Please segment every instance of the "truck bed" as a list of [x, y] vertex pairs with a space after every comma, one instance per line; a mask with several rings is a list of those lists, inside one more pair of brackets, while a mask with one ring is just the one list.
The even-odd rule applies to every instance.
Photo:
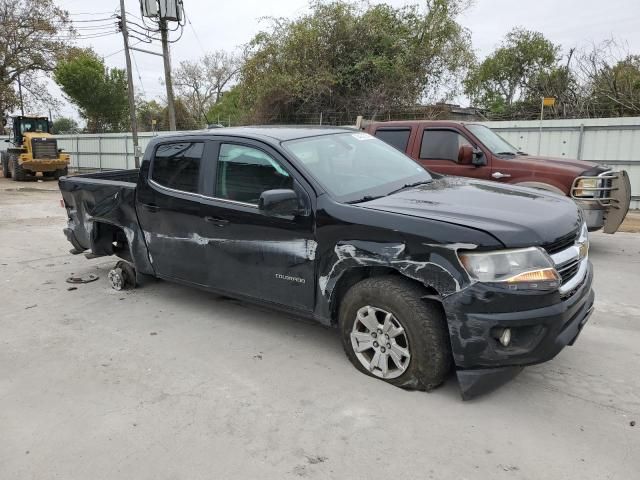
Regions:
[[90, 249], [94, 255], [111, 255], [115, 254], [127, 259], [144, 254], [146, 247], [138, 222], [135, 204], [136, 194], [136, 186], [139, 173], [139, 169], [129, 170], [110, 171], [63, 177], [59, 180], [59, 186], [69, 218], [65, 234], [74, 247], [73, 253], [80, 253]]
[[120, 182], [131, 183], [135, 185], [137, 182], [139, 173], [139, 169], [131, 169], [129, 170], [110, 170], [93, 173], [76, 175], [72, 177], [67, 177], [67, 180], [86, 179], [92, 181], [101, 180], [99, 181]]

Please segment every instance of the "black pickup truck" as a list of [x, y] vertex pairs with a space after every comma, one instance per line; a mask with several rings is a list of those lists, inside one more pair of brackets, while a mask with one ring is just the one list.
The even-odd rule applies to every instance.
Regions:
[[127, 288], [153, 276], [285, 310], [339, 328], [347, 356], [358, 370], [403, 388], [429, 390], [442, 383], [453, 364], [465, 399], [499, 386], [519, 372], [523, 366], [547, 361], [575, 340], [593, 309], [592, 268], [588, 258], [588, 236], [582, 213], [571, 200], [552, 193], [477, 180], [433, 174], [392, 147], [366, 133], [336, 128], [251, 127], [231, 128], [157, 137], [148, 145], [140, 169], [64, 177], [59, 182], [68, 216], [68, 225], [64, 231], [76, 254], [90, 250], [90, 256], [117, 255], [122, 259], [108, 275], [114, 288]]

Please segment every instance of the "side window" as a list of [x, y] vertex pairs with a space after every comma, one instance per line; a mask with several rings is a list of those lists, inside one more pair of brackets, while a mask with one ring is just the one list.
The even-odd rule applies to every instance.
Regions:
[[375, 131], [375, 136], [388, 144], [405, 153], [407, 147], [411, 131], [409, 128], [401, 128], [392, 129], [386, 128], [382, 128]]
[[260, 196], [265, 190], [280, 189], [293, 189], [293, 181], [291, 177], [276, 160], [262, 151], [251, 147], [232, 144], [221, 144], [217, 169], [216, 190], [216, 197], [252, 204], [258, 204]]
[[420, 159], [449, 160], [457, 162], [460, 147], [464, 145], [471, 145], [464, 136], [456, 132], [448, 130], [424, 130], [420, 151]]
[[156, 150], [152, 165], [151, 179], [160, 185], [177, 190], [194, 193], [198, 192], [200, 162], [203, 155], [204, 147], [204, 143], [183, 142], [160, 145]]

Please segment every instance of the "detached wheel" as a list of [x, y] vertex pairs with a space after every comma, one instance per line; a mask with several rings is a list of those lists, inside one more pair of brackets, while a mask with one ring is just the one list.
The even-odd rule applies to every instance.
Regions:
[[108, 272], [108, 279], [112, 288], [117, 291], [126, 290], [134, 288], [136, 284], [136, 280], [135, 269], [127, 262], [123, 261], [119, 261], [113, 269]]
[[402, 388], [414, 390], [431, 390], [442, 383], [450, 369], [450, 347], [445, 318], [439, 306], [422, 299], [424, 292], [420, 287], [405, 279], [393, 277], [378, 277], [364, 280], [353, 286], [346, 294], [341, 305], [339, 318], [343, 347], [351, 363], [362, 372]]

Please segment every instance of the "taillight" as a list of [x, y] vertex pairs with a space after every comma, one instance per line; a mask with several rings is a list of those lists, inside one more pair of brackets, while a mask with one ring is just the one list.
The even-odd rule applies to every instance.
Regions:
[[60, 201], [60, 206], [63, 208], [65, 208], [65, 206], [63, 198], [60, 198], [59, 203]]

